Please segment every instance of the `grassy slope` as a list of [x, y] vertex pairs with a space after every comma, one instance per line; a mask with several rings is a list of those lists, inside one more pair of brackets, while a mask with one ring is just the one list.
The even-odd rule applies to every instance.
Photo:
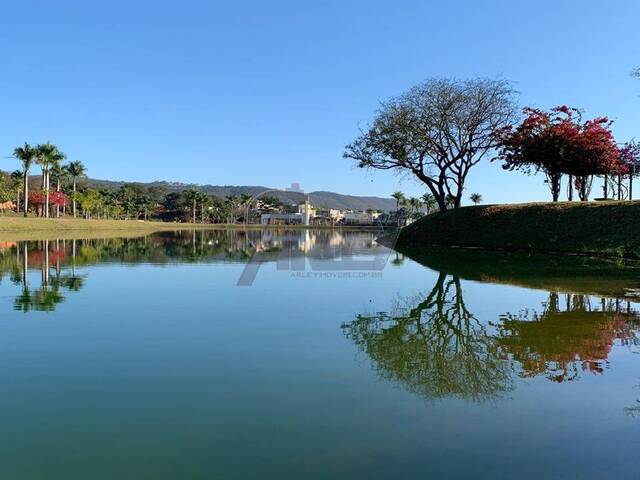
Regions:
[[398, 246], [412, 246], [429, 245], [475, 247], [520, 251], [588, 254], [632, 258], [640, 258], [640, 201], [627, 202], [594, 202], [586, 203], [572, 202], [477, 206], [463, 208], [443, 214], [433, 214], [403, 229], [398, 239]]
[[[219, 224], [203, 224], [124, 220], [91, 220], [67, 218], [51, 218], [47, 219], [34, 217], [25, 218], [14, 214], [0, 215], [0, 240], [33, 240], [59, 238], [100, 238], [124, 236], [137, 236], [159, 231], [170, 231], [200, 229], [224, 229], [228, 228], [247, 229], [295, 230], [308, 228], [319, 229], [332, 229], [333, 227], [280, 226], [244, 225], [240, 223], [231, 225]], [[345, 230], [358, 230], [364, 227], [339, 227]], [[368, 227], [378, 231], [381, 227]]]
[[[129, 236], [142, 235], [156, 231], [194, 228], [193, 224], [179, 224], [159, 222], [154, 222], [103, 220], [90, 220], [67, 218], [58, 219], [54, 218], [47, 219], [31, 217], [27, 218], [6, 215], [0, 217], [0, 240], [34, 240], [48, 238], [69, 238], [80, 235], [84, 238], [114, 236]], [[196, 225], [196, 229], [203, 226]]]

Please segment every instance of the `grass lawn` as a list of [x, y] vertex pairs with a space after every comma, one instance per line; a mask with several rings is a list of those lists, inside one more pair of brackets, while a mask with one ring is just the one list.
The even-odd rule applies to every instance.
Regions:
[[77, 218], [52, 218], [24, 217], [13, 214], [5, 214], [0, 217], [0, 238], [4, 240], [18, 240], [23, 239], [35, 240], [49, 238], [69, 238], [80, 235], [84, 238], [112, 236], [127, 236], [142, 235], [156, 231], [161, 231], [200, 228], [207, 227], [207, 225], [182, 224], [162, 222], [150, 222], [130, 220], [88, 220]]
[[418, 247], [424, 245], [475, 247], [516, 251], [583, 254], [640, 259], [640, 201], [570, 202], [475, 206], [466, 207], [443, 214], [434, 213], [402, 229], [397, 245]]

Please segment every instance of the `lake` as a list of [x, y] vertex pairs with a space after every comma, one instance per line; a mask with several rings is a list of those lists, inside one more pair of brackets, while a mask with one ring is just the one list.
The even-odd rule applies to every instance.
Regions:
[[238, 229], [156, 234], [133, 238], [0, 242], [0, 380], [1, 430], [0, 479], [329, 479], [472, 478], [567, 479], [638, 478], [637, 459], [640, 443], [640, 268], [633, 264], [576, 257], [558, 257], [443, 249], [399, 253], [376, 243], [376, 231], [243, 231]]

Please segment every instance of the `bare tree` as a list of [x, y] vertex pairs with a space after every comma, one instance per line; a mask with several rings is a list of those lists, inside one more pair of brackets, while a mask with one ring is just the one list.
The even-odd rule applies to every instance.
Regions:
[[471, 168], [486, 157], [488, 153], [498, 145], [498, 133], [513, 122], [516, 117], [515, 92], [507, 80], [478, 78], [469, 80], [431, 79], [400, 96], [381, 104], [376, 117], [369, 129], [346, 147], [344, 157], [356, 160], [359, 167], [386, 170], [394, 170], [414, 176], [425, 184], [437, 202], [441, 212], [448, 210], [447, 197], [452, 198], [455, 209], [460, 206], [466, 178]]

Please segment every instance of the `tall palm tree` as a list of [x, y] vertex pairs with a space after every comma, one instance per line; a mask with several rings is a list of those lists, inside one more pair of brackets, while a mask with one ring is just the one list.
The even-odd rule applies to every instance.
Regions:
[[[51, 177], [56, 183], [56, 191], [57, 193], [61, 192], [61, 186], [64, 179], [68, 174], [67, 169], [58, 161], [52, 165], [51, 172], [50, 171]], [[56, 202], [56, 217], [60, 217], [60, 205]]]
[[86, 168], [82, 162], [78, 160], [69, 163], [66, 167], [67, 172], [71, 176], [72, 180], [73, 196], [72, 205], [73, 213], [73, 217], [76, 218], [76, 201], [77, 179], [86, 176]]
[[253, 199], [253, 196], [245, 193], [243, 193], [242, 195], [241, 193], [240, 201], [241, 205], [244, 210], [244, 221], [245, 225], [248, 223], [249, 209], [251, 203]]
[[24, 174], [22, 170], [16, 170], [11, 173], [11, 177], [14, 183], [14, 186], [16, 190], [16, 213], [19, 213], [20, 209], [20, 194], [23, 187], [24, 178]]
[[405, 196], [402, 191], [397, 191], [395, 192], [390, 196], [396, 200], [396, 210], [398, 210], [400, 206], [400, 204], [405, 200]]
[[14, 149], [14, 157], [22, 162], [23, 170], [23, 183], [24, 181], [23, 190], [24, 204], [23, 208], [25, 217], [27, 216], [28, 210], [28, 179], [29, 171], [36, 157], [36, 150], [27, 143], [25, 143], [23, 147], [18, 147]]
[[43, 188], [45, 195], [44, 214], [45, 218], [49, 218], [49, 202], [50, 174], [51, 170], [54, 166], [62, 161], [66, 157], [58, 149], [55, 145], [48, 142], [47, 143], [38, 145], [36, 148], [36, 161], [42, 167], [43, 183]]
[[186, 201], [190, 203], [192, 208], [192, 220], [195, 225], [196, 222], [196, 215], [197, 203], [200, 198], [200, 191], [193, 189], [191, 189], [185, 192], [185, 197]]
[[204, 192], [199, 192], [199, 198], [201, 210], [201, 223], [204, 224], [205, 222], [205, 214], [206, 210], [210, 205], [211, 207], [211, 200], [209, 196]]

